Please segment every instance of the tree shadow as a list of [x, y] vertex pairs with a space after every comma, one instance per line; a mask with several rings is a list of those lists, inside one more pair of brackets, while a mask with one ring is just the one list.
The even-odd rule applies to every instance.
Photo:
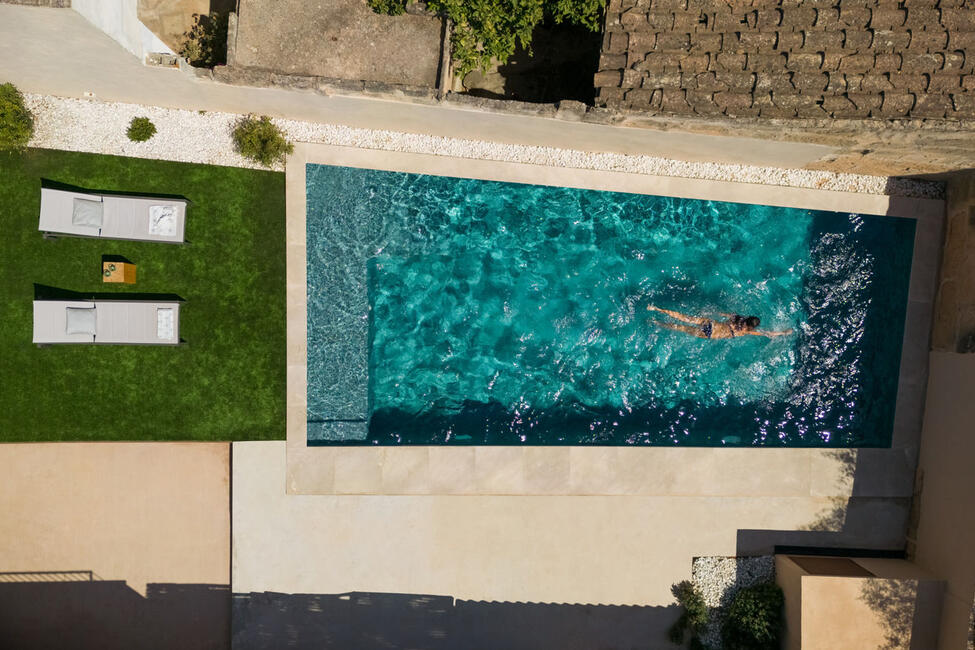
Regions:
[[918, 586], [915, 580], [895, 580], [876, 578], [870, 578], [863, 581], [860, 597], [878, 616], [884, 628], [885, 644], [880, 650], [899, 650], [910, 647], [915, 615]]
[[679, 615], [679, 607], [625, 606], [468, 601], [446, 596], [388, 593], [351, 592], [342, 594], [237, 593], [233, 595], [233, 647], [237, 650], [271, 649], [286, 646], [292, 648], [379, 650], [393, 648], [408, 648], [413, 650], [512, 650], [546, 648], [565, 650], [590, 650], [594, 648], [659, 648], [664, 642], [666, 631]]
[[230, 593], [228, 585], [150, 583], [145, 598], [120, 580], [84, 580], [52, 581], [49, 575], [20, 573], [17, 580], [40, 580], [32, 581], [0, 582], [0, 628], [4, 647], [23, 649], [69, 648], [115, 650], [179, 648], [189, 650], [229, 650], [230, 612]]
[[[829, 505], [817, 514], [812, 521], [794, 530], [775, 530], [741, 529], [737, 530], [737, 556], [742, 557], [786, 552], [798, 554], [842, 555], [903, 558], [905, 554], [907, 524], [911, 498], [907, 497], [869, 496], [885, 493], [893, 471], [890, 465], [882, 460], [892, 458], [888, 450], [861, 449], [831, 449], [824, 453], [836, 462], [836, 469], [849, 487], [849, 497], [831, 497]], [[908, 468], [902, 467], [899, 471], [908, 473]]]
[[542, 24], [534, 29], [530, 50], [519, 46], [507, 62], [486, 73], [475, 72], [464, 79], [468, 94], [481, 97], [540, 103], [549, 103], [565, 100], [576, 100], [591, 105], [594, 99], [593, 76], [597, 70], [602, 36], [581, 27], [567, 24], [557, 25]]

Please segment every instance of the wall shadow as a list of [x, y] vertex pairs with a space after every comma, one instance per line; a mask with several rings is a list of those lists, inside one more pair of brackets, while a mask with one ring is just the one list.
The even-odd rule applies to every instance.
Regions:
[[466, 601], [447, 596], [387, 593], [352, 592], [340, 594], [234, 593], [232, 610], [232, 645], [235, 650], [254, 650], [271, 648], [385, 650], [400, 648], [415, 650], [535, 650], [541, 648], [557, 648], [564, 650], [624, 649], [629, 650], [673, 647], [666, 642], [666, 630], [679, 615], [679, 607], [623, 606]]
[[122, 581], [0, 582], [0, 647], [22, 650], [61, 648], [68, 649], [130, 650], [141, 649], [221, 650], [230, 647], [230, 593], [228, 585], [151, 583], [147, 587], [147, 596], [143, 597]]
[[152, 198], [176, 200], [184, 200], [191, 204], [193, 203], [187, 197], [177, 194], [154, 193], [112, 190], [106, 190], [95, 188], [86, 188], [65, 183], [45, 178], [40, 178], [42, 188], [82, 193], [98, 194], [123, 197], [131, 197]]
[[92, 300], [105, 301], [144, 301], [167, 302], [186, 302], [179, 294], [132, 292], [80, 292], [34, 283], [34, 300], [43, 300], [88, 301]]

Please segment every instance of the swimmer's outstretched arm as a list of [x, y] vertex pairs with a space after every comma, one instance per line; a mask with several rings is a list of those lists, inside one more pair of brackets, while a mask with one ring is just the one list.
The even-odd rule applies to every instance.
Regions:
[[783, 331], [761, 331], [757, 330], [745, 331], [737, 333], [736, 336], [748, 335], [757, 336], [763, 336], [769, 338], [791, 335], [794, 330], [790, 328], [790, 329]]
[[678, 320], [697, 325], [701, 325], [711, 319], [709, 319], [693, 316], [686, 315], [679, 312], [660, 308], [654, 305], [648, 305], [646, 309], [660, 312]]

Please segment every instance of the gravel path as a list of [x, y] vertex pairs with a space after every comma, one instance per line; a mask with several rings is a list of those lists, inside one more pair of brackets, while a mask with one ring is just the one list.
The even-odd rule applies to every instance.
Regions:
[[[574, 168], [621, 171], [643, 174], [744, 182], [884, 195], [942, 198], [944, 185], [937, 183], [831, 172], [710, 163], [695, 163], [645, 156], [608, 153], [594, 153], [547, 147], [512, 145], [279, 119], [274, 120], [293, 141], [347, 146]], [[254, 168], [260, 167], [234, 153], [230, 133], [238, 114], [194, 111], [27, 94], [24, 99], [35, 115], [36, 127], [31, 146], [45, 148]], [[146, 116], [157, 126], [157, 134], [150, 140], [141, 144], [129, 141], [125, 134], [130, 120], [137, 116]]]
[[772, 581], [775, 576], [774, 555], [749, 557], [695, 557], [692, 566], [692, 582], [700, 592], [710, 612], [710, 619], [707, 631], [700, 638], [711, 650], [721, 650], [720, 628], [724, 611], [738, 590], [757, 584]]

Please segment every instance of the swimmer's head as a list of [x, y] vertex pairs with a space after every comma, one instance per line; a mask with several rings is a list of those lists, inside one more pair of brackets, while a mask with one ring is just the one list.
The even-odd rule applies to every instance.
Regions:
[[730, 321], [733, 327], [737, 329], [746, 330], [750, 331], [756, 329], [760, 324], [760, 319], [756, 316], [742, 316], [737, 314], [731, 317]]

